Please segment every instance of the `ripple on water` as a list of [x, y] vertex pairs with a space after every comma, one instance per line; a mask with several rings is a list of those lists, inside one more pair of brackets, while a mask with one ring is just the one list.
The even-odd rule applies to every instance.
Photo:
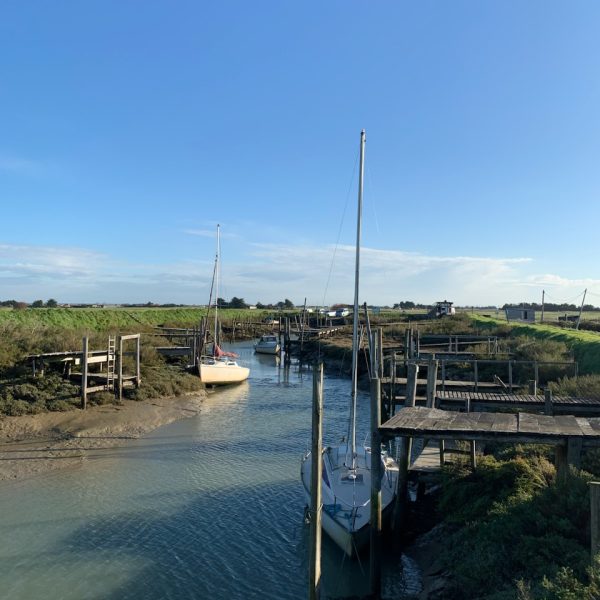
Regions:
[[[285, 374], [273, 364], [257, 361], [249, 352], [243, 356], [250, 364], [253, 374], [248, 384], [211, 392], [197, 417], [174, 423], [120, 449], [99, 456], [80, 469], [30, 480], [15, 486], [5, 486], [0, 497], [0, 533], [11, 543], [0, 546], [0, 588], [3, 596], [15, 600], [43, 600], [205, 599], [270, 598], [280, 600], [304, 598], [307, 584], [307, 530], [303, 522], [304, 497], [299, 478], [299, 461], [310, 440], [312, 374]], [[323, 570], [325, 596], [366, 595], [369, 586], [355, 561], [344, 560], [340, 552], [324, 537]], [[325, 440], [338, 440], [345, 432], [350, 382], [328, 378], [325, 383]], [[414, 565], [405, 557], [396, 560], [384, 582], [387, 595], [398, 598], [418, 590], [419, 577]], [[361, 437], [367, 429], [368, 397], [358, 399]]]

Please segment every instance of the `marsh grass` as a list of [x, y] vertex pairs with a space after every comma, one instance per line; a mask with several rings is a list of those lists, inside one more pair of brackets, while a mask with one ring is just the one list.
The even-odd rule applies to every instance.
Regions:
[[483, 456], [474, 473], [461, 466], [445, 468], [439, 509], [448, 529], [445, 559], [446, 567], [452, 572], [453, 590], [449, 597], [470, 599], [547, 598], [570, 597], [557, 595], [559, 588], [590, 585], [586, 569], [589, 563], [589, 500], [588, 483], [593, 476], [583, 471], [573, 471], [566, 486], [557, 484], [550, 449], [542, 446], [518, 445], [496, 449], [495, 455]]

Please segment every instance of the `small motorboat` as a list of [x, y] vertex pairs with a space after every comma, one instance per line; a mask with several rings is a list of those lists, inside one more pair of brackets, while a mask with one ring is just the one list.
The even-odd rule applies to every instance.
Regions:
[[273, 335], [263, 335], [255, 345], [254, 348], [256, 353], [268, 354], [275, 355], [280, 353], [280, 347], [277, 336]]

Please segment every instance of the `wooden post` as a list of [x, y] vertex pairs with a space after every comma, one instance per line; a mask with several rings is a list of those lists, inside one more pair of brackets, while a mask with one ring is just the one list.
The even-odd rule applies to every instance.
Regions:
[[581, 467], [581, 457], [583, 441], [582, 437], [569, 437], [567, 443], [567, 461], [568, 465], [572, 466], [578, 469], [582, 468]]
[[81, 408], [85, 410], [87, 407], [87, 400], [88, 366], [88, 353], [89, 347], [88, 336], [82, 338], [82, 377], [81, 404]]
[[311, 462], [311, 491], [310, 524], [309, 593], [309, 600], [316, 600], [320, 599], [321, 577], [321, 534], [322, 502], [321, 497], [322, 473], [322, 419], [323, 397], [323, 367], [322, 363], [315, 364], [313, 366], [313, 402], [312, 425]]
[[378, 327], [377, 332], [377, 339], [378, 361], [378, 370], [377, 377], [382, 379], [383, 375], [384, 364], [383, 343], [383, 329]]
[[396, 362], [396, 354], [394, 351], [391, 356], [390, 365], [390, 391], [389, 395], [390, 399], [390, 404], [389, 411], [391, 417], [395, 414], [395, 405], [396, 383], [396, 371], [397, 367]]
[[473, 363], [474, 379], [474, 388], [475, 392], [478, 392], [478, 361], [475, 359]]
[[474, 440], [470, 440], [470, 455], [471, 467], [474, 472], [476, 469], [476, 441]]
[[429, 409], [435, 407], [435, 401], [437, 389], [437, 380], [438, 366], [439, 362], [437, 360], [431, 359], [428, 364], [427, 381], [427, 400], [426, 405]]
[[539, 384], [539, 366], [537, 361], [535, 361], [534, 364], [534, 377], [536, 389]]
[[552, 392], [550, 389], [546, 389], [544, 393], [545, 403], [545, 414], [550, 416], [553, 415], [552, 396]]
[[135, 350], [136, 354], [136, 388], [139, 388], [141, 383], [141, 370], [140, 353], [141, 339], [141, 335], [137, 335], [139, 337], [135, 338], [136, 348]]
[[591, 517], [590, 521], [591, 529], [591, 559], [592, 565], [597, 554], [600, 550], [600, 482], [590, 482], [590, 501]]
[[410, 358], [410, 337], [409, 328], [405, 329], [404, 344], [404, 359], [407, 360]]
[[442, 370], [442, 391], [445, 392], [446, 371], [446, 362], [443, 358], [441, 362]]
[[512, 394], [513, 390], [513, 377], [512, 362], [509, 358], [508, 364], [508, 368], [509, 386], [509, 390]]
[[[392, 530], [399, 531], [402, 527], [406, 517], [408, 493], [408, 470], [410, 462], [412, 442], [411, 437], [403, 436], [400, 441], [398, 462], [399, 470], [397, 483], [396, 498], [393, 511], [392, 522]], [[407, 366], [408, 371], [406, 388], [405, 407], [410, 407], [415, 405], [416, 388], [418, 373], [418, 365], [410, 362]]]
[[555, 462], [557, 477], [557, 483], [563, 484], [567, 482], [569, 472], [567, 455], [567, 443], [565, 439], [565, 443], [557, 445], [555, 448]]
[[122, 336], [118, 336], [118, 352], [117, 356], [118, 372], [118, 397], [119, 401], [122, 401], [123, 389], [123, 341]]
[[445, 440], [441, 439], [439, 442], [440, 456], [440, 467], [443, 467], [445, 463]]
[[405, 401], [404, 405], [408, 407], [414, 407], [416, 402], [416, 392], [418, 373], [419, 368], [417, 363], [412, 362], [407, 365], [408, 372], [407, 375], [406, 392]]
[[382, 477], [381, 468], [381, 437], [379, 431], [381, 420], [381, 383], [379, 377], [371, 378], [371, 480], [370, 551], [370, 585], [372, 597], [378, 600], [381, 596], [381, 552], [382, 516], [381, 481]]

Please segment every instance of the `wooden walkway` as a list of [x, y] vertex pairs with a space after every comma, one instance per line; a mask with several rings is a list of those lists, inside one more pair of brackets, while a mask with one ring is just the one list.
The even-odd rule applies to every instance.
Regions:
[[[453, 409], [464, 406], [486, 408], [515, 408], [523, 410], [544, 410], [546, 405], [544, 395], [477, 392], [445, 391], [438, 391], [435, 397], [435, 407]], [[551, 406], [553, 414], [600, 414], [600, 398], [586, 398], [562, 396], [553, 396]]]
[[418, 407], [409, 407], [401, 410], [380, 427], [380, 433], [385, 437], [397, 436], [424, 437], [432, 439], [478, 440], [485, 441], [494, 440], [513, 443], [541, 443], [557, 445], [563, 445], [571, 439], [579, 440], [584, 447], [600, 447], [600, 419], [577, 417], [569, 415], [551, 416], [522, 413], [513, 414], [480, 412], [476, 413], [461, 413]]

